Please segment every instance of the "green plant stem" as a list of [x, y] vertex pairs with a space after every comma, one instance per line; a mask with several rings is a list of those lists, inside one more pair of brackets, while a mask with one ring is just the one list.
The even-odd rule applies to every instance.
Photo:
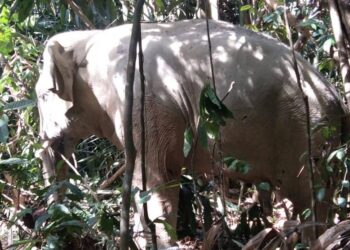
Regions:
[[307, 142], [308, 164], [309, 182], [309, 186], [311, 194], [311, 206], [312, 216], [313, 228], [312, 226], [313, 232], [313, 236], [315, 240], [317, 236], [317, 229], [315, 225], [314, 225], [317, 220], [316, 196], [314, 187], [315, 179], [313, 169], [314, 171], [314, 166], [312, 156], [312, 144], [311, 129], [311, 125], [310, 110], [308, 97], [305, 93], [302, 86], [300, 74], [298, 65], [293, 44], [292, 39], [291, 33], [288, 21], [286, 9], [286, 4], [284, 4], [284, 18], [286, 23], [286, 27], [289, 41], [292, 54], [294, 71], [295, 71], [297, 82], [301, 93], [305, 108], [306, 129], [307, 137]]

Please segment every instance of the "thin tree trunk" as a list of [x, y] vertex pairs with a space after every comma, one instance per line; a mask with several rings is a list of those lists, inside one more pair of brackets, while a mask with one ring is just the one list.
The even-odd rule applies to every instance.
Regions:
[[126, 168], [123, 183], [123, 188], [121, 212], [120, 237], [121, 235], [120, 248], [123, 250], [128, 250], [130, 236], [129, 228], [129, 218], [131, 195], [131, 188], [136, 156], [136, 151], [133, 139], [133, 122], [132, 118], [133, 102], [133, 91], [135, 70], [135, 66], [137, 50], [137, 41], [139, 40], [140, 30], [140, 22], [144, 1], [145, 0], [138, 0], [135, 7], [134, 17], [129, 49], [129, 55], [127, 69], [127, 83], [125, 87], [125, 99], [124, 122], [123, 126], [124, 128], [125, 152], [126, 158]]
[[348, 33], [343, 30], [345, 26], [342, 22], [339, 8], [337, 0], [328, 0], [333, 31], [337, 46], [338, 50], [340, 71], [342, 77], [344, 88], [348, 109], [350, 108], [350, 73], [349, 56], [348, 52], [346, 48], [346, 41], [347, 37], [343, 35]]

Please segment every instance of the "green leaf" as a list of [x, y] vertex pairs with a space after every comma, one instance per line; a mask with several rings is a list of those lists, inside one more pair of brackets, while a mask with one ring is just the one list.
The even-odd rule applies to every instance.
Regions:
[[346, 207], [347, 203], [347, 200], [343, 197], [338, 197], [337, 200], [337, 205], [340, 207]]
[[[16, 241], [11, 245], [6, 247], [8, 248], [5, 249], [13, 249], [14, 247], [28, 244], [32, 246], [33, 246], [38, 242], [40, 242], [40, 240], [30, 239], [26, 239], [28, 240], [22, 240]], [[16, 248], [18, 249], [22, 249], [23, 247], [21, 248]]]
[[36, 100], [28, 99], [23, 99], [25, 100], [21, 100], [9, 103], [6, 103], [3, 108], [5, 109], [3, 110], [9, 110], [22, 109], [30, 106], [34, 106], [36, 102]]
[[334, 158], [336, 158], [341, 161], [345, 158], [346, 152], [345, 153], [345, 148], [340, 148], [334, 151], [328, 156], [327, 161], [328, 165]]
[[187, 128], [184, 133], [184, 141], [183, 152], [185, 157], [187, 157], [192, 147], [193, 140], [193, 136], [192, 131], [190, 128]]
[[325, 194], [326, 193], [326, 189], [323, 187], [322, 187], [318, 189], [316, 195], [317, 200], [320, 201], [324, 200]]
[[305, 219], [309, 218], [311, 215], [311, 209], [308, 208], [306, 209], [302, 212], [302, 217]]
[[35, 231], [39, 231], [42, 226], [51, 216], [46, 212], [45, 213], [38, 217], [36, 221], [35, 220], [35, 225], [34, 229]]
[[326, 40], [325, 41], [322, 46], [322, 49], [328, 53], [330, 53], [330, 51], [331, 47], [335, 45], [336, 43], [333, 37], [331, 37]]
[[269, 191], [271, 190], [271, 186], [270, 183], [266, 182], [262, 182], [258, 184], [258, 189], [260, 190]]
[[140, 192], [140, 200], [138, 200], [138, 203], [143, 204], [147, 202], [151, 199], [152, 191], [153, 190], [146, 190], [148, 191]]
[[0, 160], [0, 165], [10, 165], [25, 164], [27, 163], [27, 160], [19, 158], [8, 158], [10, 159]]
[[62, 204], [54, 204], [56, 205], [52, 205], [48, 210], [48, 214], [55, 219], [66, 216], [70, 216], [71, 214], [69, 208]]
[[169, 223], [164, 220], [158, 218], [154, 220], [154, 223], [158, 223], [163, 224], [166, 231], [171, 238], [172, 240], [176, 241], [177, 239], [177, 234], [175, 228], [170, 225]]
[[113, 228], [115, 224], [117, 224], [115, 219], [113, 218], [115, 217], [110, 216], [105, 209], [104, 209], [101, 216], [100, 220], [99, 225], [100, 230], [104, 232], [108, 235], [111, 236], [113, 232]]
[[226, 158], [226, 163], [224, 159], [224, 161], [227, 166], [228, 169], [232, 171], [239, 172], [243, 174], [247, 174], [249, 172], [250, 168], [249, 164], [247, 162], [235, 159]]
[[252, 7], [249, 3], [248, 5], [244, 5], [240, 7], [240, 10], [241, 12], [250, 10]]
[[155, 2], [157, 7], [160, 11], [158, 12], [162, 12], [160, 13], [164, 12], [165, 8], [164, 4], [162, 0], [156, 0]]
[[77, 197], [78, 201], [80, 199], [83, 199], [84, 195], [82, 191], [75, 185], [74, 185], [68, 181], [63, 184], [63, 185], [67, 187], [72, 193], [73, 195]]
[[[8, 124], [8, 117], [4, 114], [3, 114], [0, 119], [0, 143], [6, 143], [9, 137]], [[1, 165], [1, 160], [0, 163]]]
[[202, 121], [202, 119], [200, 119], [197, 130], [199, 143], [203, 148], [207, 149], [208, 147], [208, 138], [204, 125]]
[[85, 224], [78, 220], [68, 220], [70, 221], [65, 221], [57, 225], [57, 228], [64, 227], [72, 227], [70, 226], [77, 227], [85, 227]]
[[32, 9], [34, 6], [35, 1], [31, 1], [23, 0], [21, 1], [16, 1], [16, 4], [12, 10], [12, 13], [17, 12], [18, 14], [18, 20], [19, 22], [23, 22], [31, 13]]
[[336, 156], [336, 158], [341, 161], [343, 161], [346, 155], [345, 148], [341, 148], [337, 151]]

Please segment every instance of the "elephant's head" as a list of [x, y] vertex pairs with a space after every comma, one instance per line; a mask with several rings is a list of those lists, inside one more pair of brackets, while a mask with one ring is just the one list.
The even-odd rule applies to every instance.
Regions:
[[91, 42], [93, 36], [100, 31], [75, 31], [77, 32], [63, 33], [55, 36], [49, 40], [46, 46], [43, 57], [44, 63], [41, 74], [36, 86], [36, 91], [38, 99], [38, 106], [40, 118], [40, 137], [44, 147], [39, 153], [44, 165], [44, 170], [51, 176], [55, 174], [54, 167], [58, 154], [64, 154], [68, 159], [79, 140], [94, 134], [98, 136], [107, 138], [117, 145], [117, 139], [115, 135], [113, 122], [107, 114], [106, 110], [101, 106], [97, 96], [93, 91], [91, 84], [99, 84], [99, 80], [89, 81], [90, 76], [86, 69], [88, 64], [86, 57], [92, 45]]
[[42, 140], [50, 140], [61, 136], [63, 132], [69, 125], [69, 120], [66, 114], [73, 105], [73, 90], [74, 68], [75, 66], [72, 59], [72, 52], [66, 51], [64, 49], [59, 43], [54, 41], [55, 42], [49, 42], [44, 52], [44, 66], [36, 87], [36, 91], [38, 99], [38, 106], [40, 117], [40, 136]]

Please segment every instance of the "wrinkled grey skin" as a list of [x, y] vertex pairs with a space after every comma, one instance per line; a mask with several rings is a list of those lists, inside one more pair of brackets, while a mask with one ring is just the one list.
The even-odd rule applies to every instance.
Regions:
[[[252, 168], [246, 176], [232, 172], [226, 174], [251, 182], [269, 182], [280, 189], [281, 196], [292, 199], [296, 213], [309, 206], [310, 194], [306, 169], [301, 171], [303, 164], [299, 159], [307, 150], [307, 142], [304, 105], [292, 65], [291, 53], [287, 47], [272, 39], [223, 22], [210, 21], [210, 29], [218, 98], [226, 95], [232, 84], [232, 89], [223, 102], [233, 112], [235, 119], [231, 120], [221, 129], [223, 154], [247, 161]], [[122, 124], [126, 72], [131, 25], [124, 25], [103, 31], [70, 32], [57, 35], [49, 40], [44, 53], [44, 68], [36, 87], [41, 120], [40, 133], [42, 139], [48, 147], [41, 152], [47, 171], [53, 173], [54, 154], [52, 149], [69, 156], [78, 140], [92, 134], [108, 138], [122, 150], [124, 142]], [[195, 130], [199, 114], [198, 108], [201, 89], [211, 80], [205, 22], [201, 20], [164, 24], [142, 24], [142, 32], [145, 62], [144, 67], [146, 82], [146, 108], [147, 158], [148, 187], [152, 188], [179, 178], [181, 167], [188, 166], [193, 153], [194, 170], [200, 174], [218, 172], [211, 164], [210, 155], [198, 146], [186, 160], [183, 155], [183, 133], [187, 126]], [[309, 98], [313, 128], [320, 123], [337, 127], [334, 145], [339, 141], [341, 125], [345, 110], [335, 89], [307, 62], [297, 55], [306, 94]], [[155, 192], [149, 202], [151, 220], [163, 215], [175, 228], [178, 202], [178, 187]], [[139, 125], [139, 100], [140, 92], [138, 74], [135, 78], [134, 136], [137, 150], [140, 146]], [[323, 140], [316, 131], [313, 135], [313, 155], [318, 157]], [[157, 224], [157, 232], [162, 246], [173, 244], [161, 226]], [[134, 185], [140, 186], [139, 154], [137, 155]], [[64, 172], [56, 174], [64, 178]]]

